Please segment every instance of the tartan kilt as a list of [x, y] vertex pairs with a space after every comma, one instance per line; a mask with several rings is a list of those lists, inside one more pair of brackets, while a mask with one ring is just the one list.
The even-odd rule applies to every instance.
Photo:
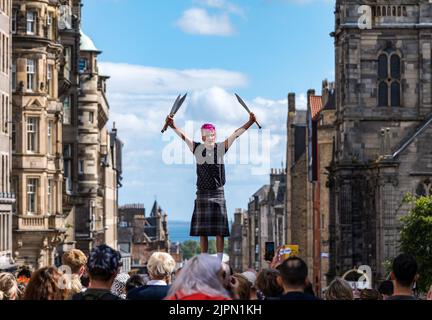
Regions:
[[226, 204], [223, 188], [212, 190], [198, 190], [191, 222], [190, 236], [220, 236], [227, 237], [230, 235], [229, 231]]

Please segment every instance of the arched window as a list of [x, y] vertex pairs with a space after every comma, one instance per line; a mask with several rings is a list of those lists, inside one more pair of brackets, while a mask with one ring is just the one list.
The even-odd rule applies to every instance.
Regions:
[[378, 59], [378, 106], [383, 107], [391, 106], [393, 107], [397, 107], [401, 106], [401, 60], [399, 55], [391, 50], [386, 50], [386, 52], [381, 54]]
[[379, 85], [379, 105], [380, 107], [384, 107], [388, 106], [388, 87], [386, 82], [385, 81], [381, 81]]
[[398, 11], [397, 15], [400, 17], [402, 14], [402, 10], [401, 6], [398, 6]]
[[384, 7], [386, 6], [382, 7], [382, 16], [386, 16], [386, 7]]
[[416, 194], [418, 196], [432, 196], [432, 182], [429, 178], [419, 183], [418, 187], [417, 185]]

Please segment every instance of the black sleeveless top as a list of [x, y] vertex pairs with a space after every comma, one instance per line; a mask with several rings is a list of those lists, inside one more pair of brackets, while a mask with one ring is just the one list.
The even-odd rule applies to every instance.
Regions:
[[197, 163], [197, 190], [215, 190], [220, 188], [224, 186], [226, 181], [225, 177], [225, 173], [224, 156], [227, 150], [225, 148], [225, 143], [216, 143], [212, 151], [207, 150], [204, 144], [200, 143], [194, 142], [193, 152]]

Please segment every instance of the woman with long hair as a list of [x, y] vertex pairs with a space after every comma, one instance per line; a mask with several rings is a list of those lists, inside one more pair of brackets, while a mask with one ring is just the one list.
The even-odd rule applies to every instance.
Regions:
[[26, 288], [23, 300], [65, 300], [68, 296], [68, 291], [64, 282], [62, 278], [62, 274], [54, 267], [46, 267], [38, 270], [33, 273], [31, 278]]
[[13, 274], [7, 273], [0, 273], [0, 301], [3, 300], [17, 300], [19, 297], [20, 290], [19, 292], [18, 284]]

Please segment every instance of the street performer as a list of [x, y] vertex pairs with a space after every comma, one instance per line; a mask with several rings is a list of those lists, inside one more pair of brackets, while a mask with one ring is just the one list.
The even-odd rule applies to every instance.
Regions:
[[190, 236], [196, 237], [200, 236], [200, 243], [201, 253], [208, 253], [208, 236], [216, 236], [217, 257], [222, 261], [224, 248], [224, 237], [229, 237], [229, 229], [225, 197], [224, 193], [225, 175], [224, 156], [235, 140], [239, 137], [257, 121], [254, 114], [250, 113], [249, 121], [237, 130], [222, 143], [216, 143], [216, 129], [214, 125], [210, 124], [204, 124], [201, 128], [202, 139], [203, 143], [193, 142], [181, 129], [176, 126], [172, 115], [168, 116], [166, 120], [167, 125], [173, 129], [178, 136], [182, 138], [193, 153], [197, 163], [197, 189], [194, 209], [191, 221]]

